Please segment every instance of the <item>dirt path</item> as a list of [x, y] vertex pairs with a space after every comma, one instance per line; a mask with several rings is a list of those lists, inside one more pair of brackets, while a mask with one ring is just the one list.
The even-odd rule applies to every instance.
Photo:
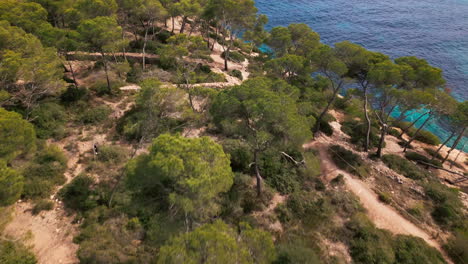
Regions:
[[353, 192], [357, 196], [358, 196], [363, 206], [367, 209], [367, 213], [369, 217], [378, 228], [385, 229], [390, 231], [395, 234], [401, 234], [410, 235], [422, 238], [424, 240], [430, 245], [436, 248], [441, 252], [448, 263], [452, 263], [444, 253], [439, 243], [423, 230], [399, 214], [396, 210], [389, 206], [380, 202], [375, 192], [364, 182], [353, 177], [353, 176], [337, 167], [331, 158], [328, 152], [328, 146], [334, 143], [328, 138], [321, 136], [314, 141], [313, 143], [305, 145], [305, 148], [314, 148], [318, 149], [319, 155], [321, 160], [323, 176], [327, 182], [334, 178], [339, 174], [345, 175], [344, 176], [346, 188]]
[[[9, 237], [24, 240], [26, 244], [31, 245], [36, 256], [39, 264], [72, 264], [79, 263], [76, 253], [79, 246], [73, 242], [73, 238], [78, 232], [78, 225], [73, 222], [75, 215], [68, 215], [61, 201], [56, 198], [58, 191], [84, 170], [84, 165], [79, 163], [80, 157], [86, 153], [91, 151], [95, 142], [100, 145], [111, 144], [107, 139], [105, 134], [100, 134], [93, 131], [86, 131], [82, 134], [78, 133], [79, 129], [75, 128], [75, 134], [57, 142], [48, 142], [61, 148], [67, 156], [67, 169], [64, 175], [66, 179], [66, 183], [56, 188], [56, 190], [50, 198], [54, 201], [55, 205], [54, 209], [50, 211], [44, 211], [35, 216], [31, 212], [33, 204], [29, 202], [19, 202], [14, 205], [12, 219], [5, 228], [4, 234]], [[113, 102], [105, 101], [100, 99], [100, 103], [107, 104], [113, 111], [108, 118], [119, 118], [127, 110], [131, 107], [131, 103], [126, 103], [126, 97], [117, 102]], [[70, 144], [74, 144], [74, 151], [67, 151], [66, 146]], [[84, 136], [89, 139], [85, 141], [79, 140]]]

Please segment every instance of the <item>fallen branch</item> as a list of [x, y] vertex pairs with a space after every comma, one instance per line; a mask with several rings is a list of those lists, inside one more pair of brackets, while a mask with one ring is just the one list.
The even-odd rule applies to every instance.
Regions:
[[305, 164], [305, 160], [299, 161], [301, 162], [296, 161], [293, 157], [284, 152], [280, 152], [281, 154], [290, 160], [294, 163], [295, 163], [296, 166], [303, 165]]
[[433, 168], [449, 172], [450, 173], [461, 176], [467, 178], [468, 178], [468, 176], [462, 173], [454, 171], [449, 170], [442, 167], [436, 166], [430, 163], [429, 163], [422, 161], [417, 160], [416, 162]]

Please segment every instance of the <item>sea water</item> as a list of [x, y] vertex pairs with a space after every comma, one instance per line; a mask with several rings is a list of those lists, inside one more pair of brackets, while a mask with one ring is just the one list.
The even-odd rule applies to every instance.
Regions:
[[[306, 23], [315, 31], [319, 33], [323, 42], [330, 45], [346, 40], [359, 44], [370, 50], [385, 53], [394, 58], [402, 56], [415, 56], [423, 58], [433, 65], [442, 69], [447, 82], [447, 87], [451, 90], [454, 97], [461, 101], [468, 99], [468, 0], [380, 0], [376, 1], [362, 0], [256, 0], [256, 5], [260, 13], [268, 15], [269, 21], [267, 28], [278, 26], [286, 26], [291, 23]], [[449, 133], [437, 122], [430, 122], [425, 128], [439, 136], [443, 142], [447, 138]], [[411, 121], [416, 119], [419, 115], [415, 114], [409, 116], [407, 120]], [[421, 125], [424, 121], [423, 117], [417, 125]], [[462, 147], [466, 138], [457, 147]]]

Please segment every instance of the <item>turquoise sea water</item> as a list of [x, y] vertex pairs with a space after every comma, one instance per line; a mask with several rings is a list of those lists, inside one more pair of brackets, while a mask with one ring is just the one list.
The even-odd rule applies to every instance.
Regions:
[[[267, 27], [285, 26], [291, 23], [306, 23], [321, 35], [322, 42], [332, 45], [337, 42], [348, 40], [362, 45], [368, 49], [385, 53], [394, 58], [402, 56], [416, 56], [424, 58], [433, 65], [442, 68], [447, 81], [447, 85], [458, 100], [468, 100], [468, 0], [381, 0], [377, 1], [359, 0], [255, 0], [260, 13], [268, 15], [270, 21]], [[426, 128], [444, 140], [448, 135], [439, 122], [431, 122]], [[418, 115], [408, 116], [408, 121], [414, 120]], [[459, 146], [463, 145], [462, 141]]]

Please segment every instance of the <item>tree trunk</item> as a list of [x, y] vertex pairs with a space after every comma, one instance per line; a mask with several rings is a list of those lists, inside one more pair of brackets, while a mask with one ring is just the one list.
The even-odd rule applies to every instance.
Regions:
[[435, 159], [436, 156], [445, 145], [455, 136], [456, 132], [454, 130], [449, 137], [443, 142], [437, 150], [432, 156], [431, 161]]
[[431, 117], [430, 113], [429, 116], [424, 122], [417, 130], [407, 143], [405, 145], [403, 152], [406, 152], [407, 149], [414, 140], [418, 134], [422, 129], [428, 122], [431, 118]]
[[387, 124], [383, 124], [381, 129], [381, 133], [379, 142], [378, 149], [376, 154], [378, 158], [381, 158], [382, 155], [383, 145], [385, 141], [385, 137], [387, 133], [388, 127], [388, 125]]
[[257, 196], [260, 196], [262, 192], [262, 188], [261, 183], [262, 183], [262, 179], [259, 168], [258, 161], [258, 152], [256, 149], [254, 152], [254, 161], [256, 177], [256, 182]]
[[331, 106], [333, 103], [341, 87], [342, 83], [340, 83], [336, 89], [334, 91], [332, 97], [327, 104], [326, 108], [325, 108], [319, 116], [316, 121], [316, 125], [315, 130], [314, 132], [316, 133], [320, 131], [320, 124], [323, 118], [328, 111]]
[[402, 138], [403, 135], [408, 132], [410, 128], [411, 128], [423, 117], [429, 113], [430, 112], [427, 112], [421, 115], [407, 127], [404, 129], [402, 131], [398, 137], [398, 138]]
[[183, 16], [182, 22], [180, 30], [180, 32], [178, 33], [182, 34], [184, 32], [187, 21], [187, 17], [185, 16]]
[[142, 50], [142, 69], [145, 70], [146, 60], [146, 51], [147, 39], [148, 31], [148, 27], [145, 27], [145, 31], [144, 42]]
[[366, 136], [366, 142], [364, 148], [365, 148], [365, 152], [368, 152], [369, 150], [370, 141], [371, 125], [371, 121], [368, 112], [368, 100], [367, 89], [367, 85], [365, 85], [363, 90], [364, 94], [364, 112], [367, 125]]
[[78, 87], [78, 84], [76, 80], [75, 72], [74, 72], [72, 64], [71, 65], [70, 61], [67, 61], [70, 68], [70, 71], [72, 75], [73, 80], [75, 84], [75, 87]]
[[110, 81], [109, 77], [108, 70], [107, 60], [105, 58], [104, 53], [102, 53], [103, 59], [104, 68], [106, 77], [107, 85], [109, 94], [113, 93], [112, 92]]
[[456, 147], [460, 141], [463, 137], [464, 133], [466, 129], [466, 127], [465, 126], [457, 138], [452, 146], [443, 160], [441, 164], [443, 165], [447, 160], [451, 153]]
[[224, 69], [227, 73], [228, 69], [228, 61], [230, 50], [230, 48], [229, 48], [227, 49], [226, 50], [224, 56]]
[[450, 168], [452, 168], [454, 164], [455, 164], [459, 157], [462, 152], [464, 152], [464, 147], [465, 149], [466, 141], [464, 144], [457, 155], [453, 161], [453, 163], [451, 163]]

